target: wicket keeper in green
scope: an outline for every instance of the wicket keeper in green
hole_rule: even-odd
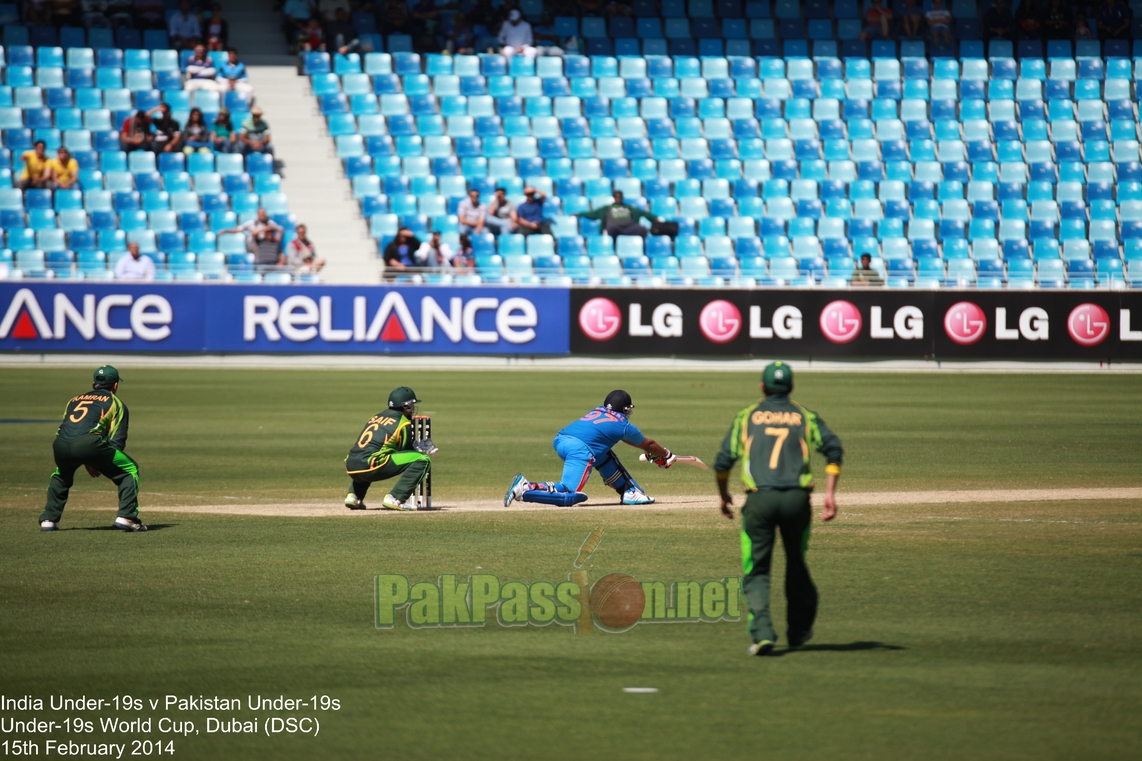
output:
[[[769,612],[770,571],[776,532],[780,532],[786,555],[787,636],[790,649],[811,640],[819,598],[805,561],[812,517],[810,503],[813,481],[810,465],[810,448],[826,457],[827,485],[822,519],[827,522],[836,516],[835,491],[844,453],[839,439],[816,414],[788,398],[793,386],[793,369],[778,360],[764,369],[760,388],[765,398],[737,414],[714,464],[723,513],[728,518],[733,519],[728,483],[730,472],[737,460],[743,460],[741,475],[747,496],[742,511],[741,549],[744,570],[743,589],[749,609],[749,629],[754,642],[749,649],[751,656],[771,653],[778,639]]]
[[[138,467],[136,462],[124,452],[128,434],[129,413],[127,407],[116,395],[120,380],[119,372],[112,366],[103,366],[94,371],[92,391],[73,397],[68,403],[52,447],[56,468],[50,479],[45,507],[39,519],[41,531],[56,531],[67,502],[75,471],[82,465],[92,477],[106,476],[117,485],[119,494],[119,509],[112,528],[132,532],[148,531],[147,527],[138,519]]]
[[[351,488],[345,499],[344,505],[351,510],[366,510],[364,500],[371,483],[401,476],[390,492],[383,497],[382,505],[385,509],[411,511],[417,510],[417,504],[408,501],[416,488],[427,476],[431,468],[431,455],[437,451],[429,438],[417,443],[412,437],[412,420],[419,402],[413,390],[407,387],[399,387],[391,392],[388,401],[388,409],[371,417],[346,458],[346,469],[352,481]]]

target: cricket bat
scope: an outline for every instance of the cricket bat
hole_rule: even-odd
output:
[[[699,458],[695,456],[676,455],[675,458],[677,463],[682,463],[708,471],[708,466]],[[639,457],[640,462],[653,462],[653,459],[647,453],[643,453]]]

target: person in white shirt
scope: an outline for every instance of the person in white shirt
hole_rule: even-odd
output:
[[[191,11],[189,1],[183,0],[180,4],[180,10],[170,18],[169,31],[173,48],[190,48],[199,43],[201,39],[201,29],[198,17]]]
[[[115,276],[117,280],[130,280],[153,281],[155,276],[155,268],[154,261],[148,256],[140,254],[138,243],[132,242],[127,244],[128,255],[121,257],[115,265]]]
[[[458,206],[457,212],[459,223],[459,233],[480,235],[484,231],[487,213],[487,206],[480,202],[480,192],[476,189],[470,189],[468,193],[468,198],[462,200]]]
[[[429,241],[423,243],[414,255],[417,261],[423,266],[444,270],[451,269],[451,262],[453,255],[452,249],[448,244],[441,241],[441,233],[433,232]]]
[[[212,60],[206,53],[205,47],[200,44],[194,47],[192,56],[187,62],[184,68],[187,78],[184,84],[185,91],[193,91],[201,89],[211,91],[217,91],[217,84],[215,80],[217,71]]]
[[[529,58],[534,58],[537,54],[534,42],[532,28],[529,22],[523,20],[519,10],[514,9],[509,12],[508,20],[501,25],[498,38],[501,45],[501,53],[506,59],[516,55],[522,55]]]

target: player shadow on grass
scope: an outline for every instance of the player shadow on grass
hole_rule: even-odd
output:
[[[123,531],[108,525],[102,525],[100,526],[78,527],[73,527],[60,530],[106,531]],[[148,531],[156,531],[177,526],[180,524],[147,524]]]
[[[823,652],[845,652],[871,650],[886,650],[893,651],[906,650],[907,648],[875,641],[859,641],[841,644],[807,644],[796,648],[773,652],[771,655],[784,656],[782,655],[816,651]]]

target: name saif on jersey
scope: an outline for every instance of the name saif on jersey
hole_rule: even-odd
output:
[[[777,425],[802,426],[802,416],[799,412],[777,411],[763,411],[759,410],[754,412],[751,418],[751,422],[756,425]]]

